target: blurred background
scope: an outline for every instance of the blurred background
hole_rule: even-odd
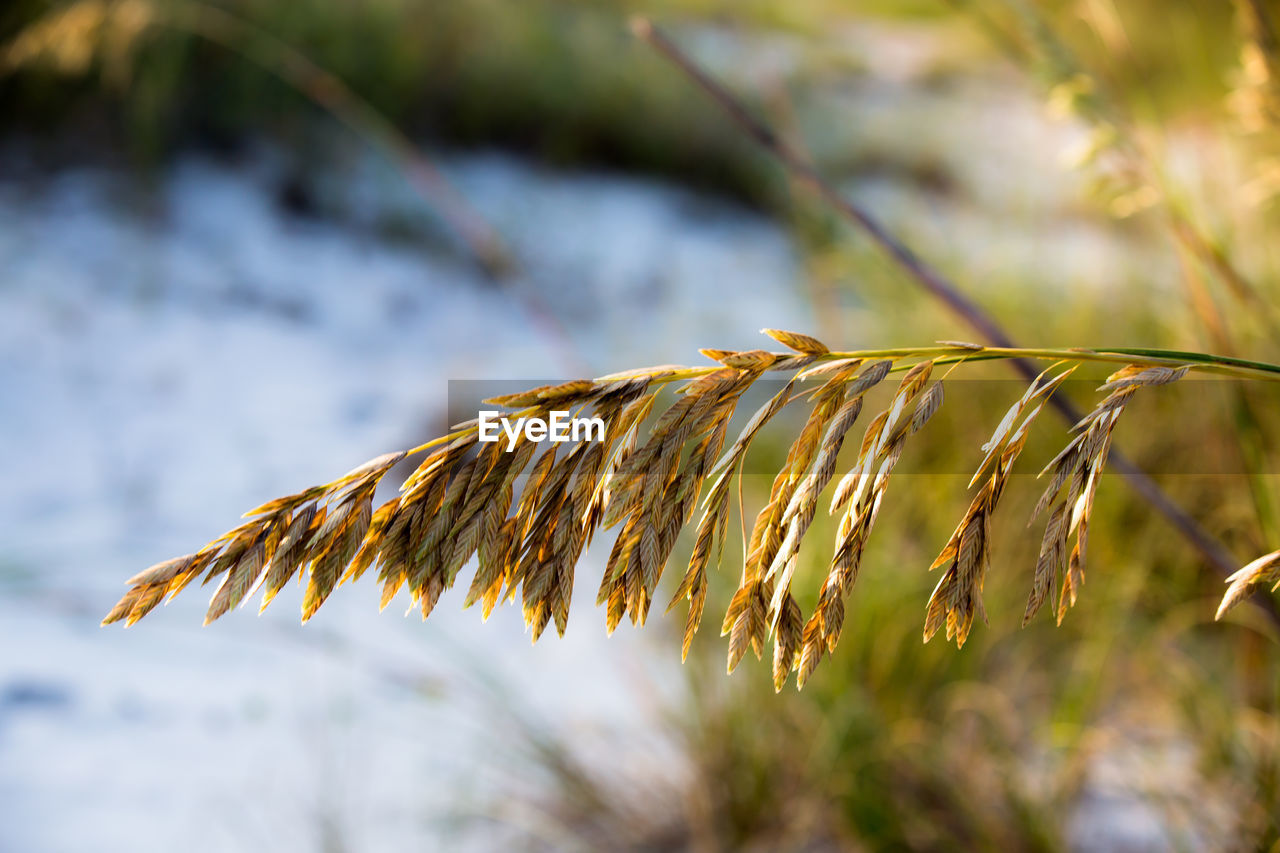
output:
[[[1280,10],[1269,0],[998,0],[790,0],[328,0],[10,0],[0,15],[0,851],[760,850],[1275,850],[1280,842],[1280,652],[1275,621],[1249,606],[1214,624],[1222,576],[1116,477],[1105,477],[1095,513],[1088,585],[1060,629],[1046,615],[1019,629],[1039,539],[1023,525],[1037,492],[1032,477],[1016,477],[1004,504],[983,624],[962,648],[919,642],[931,562],[968,504],[967,474],[1018,385],[987,381],[949,394],[948,417],[909,448],[851,595],[843,641],[803,690],[774,694],[766,661],[725,676],[717,615],[737,582],[734,533],[688,663],[678,663],[683,609],[605,638],[603,612],[590,606],[608,545],[598,542],[580,566],[577,605],[566,635],[531,646],[514,607],[483,624],[454,591],[427,622],[377,610],[378,590],[367,582],[340,590],[304,629],[293,587],[260,617],[242,610],[203,630],[203,596],[194,589],[129,631],[97,627],[131,575],[229,530],[244,510],[445,430],[450,380],[591,376],[647,364],[697,362],[697,347],[756,348],[763,325],[812,333],[838,349],[924,344],[976,335],[753,145],[687,78],[627,30],[629,15],[646,13],[822,171],[1031,346],[1166,346],[1280,361],[1276,193],[1280,191]],[[1219,383],[1135,402],[1116,440],[1243,564],[1280,544],[1274,392]],[[1043,418],[1022,473],[1033,473],[1062,443],[1066,426]],[[817,527],[800,571],[821,578],[832,530]],[[776,429],[756,441],[763,471],[793,437]],[[746,504],[758,507],[768,478],[746,478]]]

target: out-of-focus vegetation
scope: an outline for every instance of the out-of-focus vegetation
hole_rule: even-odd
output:
[[[668,732],[688,765],[681,772],[631,785],[605,784],[573,758],[574,744],[543,741],[538,760],[550,777],[536,805],[584,848],[815,849],[1058,849],[1068,838],[1107,837],[1107,798],[1156,817],[1170,845],[1192,849],[1277,849],[1280,839],[1280,653],[1274,628],[1244,608],[1226,625],[1211,622],[1223,585],[1182,541],[1119,483],[1105,482],[1098,501],[1088,581],[1080,603],[1057,630],[1043,617],[1026,630],[1017,628],[1038,540],[1013,520],[1034,501],[1035,483],[1016,478],[997,524],[997,560],[986,591],[991,625],[977,627],[963,650],[919,642],[923,605],[936,578],[924,571],[968,504],[960,464],[956,476],[906,475],[894,483],[849,604],[843,643],[803,692],[773,695],[766,666],[746,667],[726,681],[714,637],[696,640],[687,675],[687,703],[670,709]],[[285,43],[337,76],[410,137],[460,145],[505,145],[546,160],[657,173],[790,213],[818,293],[856,287],[854,308],[827,317],[886,344],[959,336],[946,314],[800,192],[796,200],[773,168],[678,75],[626,35],[625,15],[635,10],[746,39],[767,28],[819,46],[866,18],[923,19],[966,43],[963,62],[1004,63],[1051,108],[1085,127],[1089,141],[1078,166],[1094,179],[1096,192],[1073,213],[1167,258],[1177,280],[1117,279],[1082,292],[1047,292],[1034,282],[966,268],[964,258],[941,259],[1016,335],[1041,344],[1142,344],[1211,349],[1276,360],[1277,274],[1273,194],[1280,186],[1277,58],[1257,15],[1271,4],[1247,2],[888,2],[673,0],[658,2],[398,0],[371,3],[240,0],[219,4],[257,38]],[[54,134],[73,127],[87,145],[114,144],[151,159],[192,141],[269,134],[298,141],[318,116],[307,99],[233,45],[209,40],[181,23],[203,7],[175,0],[55,5],[22,0],[0,11],[0,29],[11,63],[0,89],[5,129]],[[1167,476],[1163,485],[1244,561],[1280,545],[1275,467],[1280,428],[1270,394],[1220,388],[1202,400],[1147,401],[1121,428],[1117,443],[1143,464],[1201,457],[1207,447],[1242,461],[1256,476]],[[921,471],[937,460],[979,460],[980,428],[950,428],[942,419],[911,450]],[[816,50],[784,80],[796,98],[831,75],[860,73],[851,57]],[[966,411],[1002,411],[1012,389],[976,383]],[[812,139],[820,164],[846,176],[860,171],[856,159]],[[709,614],[724,606],[731,582],[713,590]],[[806,549],[815,577],[829,556]],[[956,69],[943,69],[932,83],[944,91]],[[1045,419],[1039,431],[1059,439],[1061,427]],[[744,93],[768,112],[765,93]],[[721,571],[735,571],[731,546]]]
[[[1019,627],[1039,543],[1023,519],[1042,487],[1030,474],[1063,438],[1064,428],[1045,419],[1028,451],[1025,475],[1014,478],[995,526],[995,560],[984,590],[990,625],[977,625],[963,649],[921,641],[924,606],[938,575],[925,571],[970,499],[955,460],[977,461],[991,423],[980,412],[1000,411],[1017,391],[1014,382],[958,382],[951,384],[948,402],[902,463],[911,473],[896,474],[847,608],[841,644],[801,691],[774,692],[767,662],[746,661],[730,678],[723,675],[724,640],[704,631],[684,668],[683,699],[663,708],[661,727],[682,762],[633,764],[624,757],[645,749],[622,736],[583,747],[580,734],[531,727],[520,735],[534,751],[540,785],[495,799],[500,817],[536,812],[551,833],[526,840],[533,849],[588,849],[825,850],[1058,849],[1115,845],[1133,832],[1159,827],[1157,847],[1177,849],[1275,849],[1280,803],[1280,666],[1275,629],[1257,612],[1244,612],[1229,625],[1212,622],[1222,582],[1115,478],[1107,478],[1099,495],[1087,582],[1080,601],[1058,628],[1045,613],[1025,629]],[[1200,388],[1145,401],[1120,439],[1147,467],[1195,471],[1232,464],[1227,394],[1209,396]],[[1178,499],[1241,553],[1254,553],[1257,525],[1242,476],[1188,474],[1162,477]],[[811,534],[799,587],[815,590],[827,569],[834,524],[820,515]],[[709,620],[724,612],[742,557],[730,542],[708,608]],[[647,631],[663,626],[675,657],[684,616],[678,609],[665,620],[650,619]],[[767,477],[747,478],[748,517],[766,499]],[[1186,432],[1162,440],[1143,435],[1142,423],[1176,423]],[[784,444],[754,449],[763,471],[787,452]]]
[[[991,620],[961,652],[919,642],[923,603],[935,579],[924,571],[967,503],[962,477],[915,475],[895,483],[848,611],[845,643],[803,693],[773,695],[765,667],[727,681],[720,674],[720,646],[705,638],[694,644],[698,660],[686,667],[688,703],[671,709],[667,729],[689,762],[684,773],[618,780],[571,760],[574,744],[562,740],[542,764],[560,784],[535,799],[569,839],[619,849],[651,849],[675,843],[701,849],[1050,849],[1112,843],[1146,821],[1156,826],[1156,844],[1182,849],[1275,849],[1280,840],[1280,665],[1274,628],[1254,612],[1225,627],[1211,622],[1221,583],[1187,546],[1117,482],[1104,486],[1086,597],[1059,629],[1040,619],[1025,631],[1016,627],[1035,554],[1034,537],[1006,518],[997,524],[998,556],[987,590]],[[1047,108],[1073,117],[1089,129],[1089,146],[1075,166],[1093,177],[1094,193],[1078,212],[1129,240],[1149,242],[1177,278],[1118,279],[1083,293],[1048,292],[1032,281],[984,277],[982,301],[1019,334],[1043,341],[1141,340],[1274,356],[1272,316],[1277,274],[1267,176],[1273,169],[1275,65],[1245,7],[1141,7],[1091,3],[1037,7],[1012,4],[979,21],[1041,92]],[[1255,474],[1163,476],[1173,495],[1244,558],[1275,546],[1275,407],[1246,389],[1226,386],[1150,402],[1119,440],[1146,467],[1166,471],[1170,459],[1188,459],[1187,472],[1213,457]],[[816,279],[856,285],[867,304],[860,325],[883,343],[951,329],[948,317],[826,215],[809,211],[800,221]],[[944,418],[915,449],[922,470],[938,470],[938,460],[978,459],[981,426],[953,429]],[[996,412],[1009,402],[994,385],[975,384],[965,409]],[[1029,506],[1038,490],[1026,480],[1015,482],[1005,506]],[[811,553],[810,572],[823,573],[827,554]]]
[[[271,70],[285,44],[346,83],[358,95],[408,135],[457,144],[504,145],[555,163],[588,163],[672,174],[758,202],[767,198],[769,180],[746,142],[706,110],[701,97],[631,39],[617,10],[590,3],[535,2],[512,4],[480,0],[279,3],[271,0],[209,4],[184,0],[88,1],[68,4],[18,3],[3,13],[0,32],[9,38],[11,73],[0,93],[0,105],[11,124],[46,131],[78,122],[100,142],[126,146],[146,161],[191,141],[233,142],[248,135],[270,134],[297,143],[317,114],[307,97]]]
[[[847,52],[832,49],[832,34],[852,25],[851,15],[920,18],[954,30],[957,43],[975,44],[973,23],[954,14],[961,0],[879,1],[850,8],[833,0],[798,2],[703,0],[532,0],[517,4],[483,0],[381,0],[372,3],[258,0],[80,0],[16,0],[0,12],[0,43],[8,43],[0,87],[0,107],[9,130],[78,127],[88,147],[123,146],[147,162],[193,140],[227,141],[270,133],[297,143],[315,108],[263,63],[282,44],[335,75],[409,136],[464,145],[500,145],[560,164],[593,164],[664,174],[761,204],[784,199],[786,190],[747,142],[709,108],[703,96],[628,35],[626,17],[636,11],[697,28],[727,28],[745,37],[765,27],[822,43],[780,82],[798,90],[857,65]],[[1150,1],[1124,5],[1128,35],[1158,29],[1159,37],[1132,37],[1119,46],[1085,38],[1085,59],[1102,56],[1115,83],[1154,105],[1182,111],[1220,100],[1228,72],[1237,58],[1230,37],[1233,19],[1226,4],[1203,1],[1171,5]],[[1082,28],[1071,3],[1054,3],[1050,11],[1076,31]],[[1012,3],[995,27],[1002,33],[1023,16]],[[209,23],[214,15],[237,22],[233,32]],[[826,165],[857,169],[833,151]]]

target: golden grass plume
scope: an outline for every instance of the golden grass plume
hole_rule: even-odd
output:
[[[954,341],[931,347],[835,352],[808,335],[765,329],[789,352],[703,350],[717,365],[698,368],[664,366],[541,387],[487,401],[511,410],[511,417],[545,417],[554,409],[590,413],[606,422],[603,440],[543,446],[522,435],[514,445],[480,442],[475,420],[419,447],[376,458],[334,481],[272,500],[246,513],[246,521],[191,554],[163,562],[129,579],[130,589],[102,621],[132,624],[194,581],[217,582],[205,620],[213,622],[261,588],[263,609],[292,578],[306,583],[301,618],[309,620],[337,586],[376,568],[384,608],[404,589],[425,618],[473,558],[476,566],[463,606],[480,603],[483,615],[518,596],[534,641],[552,621],[561,635],[567,626],[577,562],[600,527],[617,529],[597,593],[611,633],[623,618],[643,624],[678,538],[699,511],[691,557],[667,607],[689,602],[683,642],[686,657],[706,604],[709,570],[720,562],[734,485],[753,439],[782,409],[800,402],[809,411],[750,529],[738,586],[721,623],[731,672],[749,649],[759,658],[770,639],[776,689],[795,671],[800,687],[838,643],[849,594],[893,471],[907,445],[943,403],[946,377],[935,378],[935,368],[979,360],[1028,357],[1052,362],[999,421],[970,484],[979,490],[932,567],[944,569],[926,607],[924,639],[945,628],[947,639],[963,646],[976,616],[986,619],[981,594],[991,558],[991,520],[1033,423],[1055,391],[1082,361],[1120,364],[1099,390],[1107,395],[1073,429],[1074,437],[1040,474],[1049,481],[1031,517],[1049,511],[1023,624],[1060,588],[1055,618],[1060,622],[1083,585],[1088,525],[1116,422],[1139,389],[1175,382],[1191,371],[1251,378],[1280,379],[1280,367],[1195,353],[1148,350],[1071,350],[994,348]],[[799,550],[828,489],[828,512],[839,519],[828,570],[807,618],[792,591]],[[863,411],[865,394],[897,372],[902,374],[886,408],[868,420],[852,467],[836,479],[838,454]],[[726,448],[729,426],[742,396],[767,372],[792,374]],[[1261,583],[1280,582],[1280,551],[1254,561],[1232,577],[1219,617]],[[374,508],[378,483],[402,458],[427,453],[393,498]],[[664,386],[677,384],[676,400],[651,419]]]

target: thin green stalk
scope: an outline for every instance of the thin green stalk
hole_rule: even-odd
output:
[[[909,347],[830,352],[815,358],[817,362],[859,358],[900,360],[909,359],[932,359],[936,365],[993,360],[1027,359],[1071,363],[1098,363],[1155,367],[1186,367],[1193,372],[1243,379],[1280,382],[1280,365],[1206,353],[1152,348],[1113,347],[1092,349],[1080,348],[1039,348],[940,345],[925,347]],[[724,368],[718,365],[699,367],[665,367],[650,380],[654,384],[680,382],[698,378]],[[412,448],[408,453],[413,455],[472,434],[479,428],[473,424]],[[538,407],[529,407],[507,416],[515,419],[538,413]],[[645,369],[600,378],[594,381],[607,381],[625,376],[642,376]],[[913,362],[893,365],[892,373],[909,369]],[[789,353],[774,353],[780,358],[793,355]]]

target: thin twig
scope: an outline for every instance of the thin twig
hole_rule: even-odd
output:
[[[337,77],[279,39],[218,8],[194,1],[172,10],[153,7],[158,21],[188,31],[243,55],[276,76],[344,124],[389,159],[405,175],[416,192],[427,202],[487,274],[502,278],[513,269],[513,259],[496,230],[465,201],[437,165],[418,150],[389,120]]]
[[[847,220],[863,231],[906,271],[912,279],[993,346],[1014,349],[1018,345],[990,314],[935,268],[920,258],[911,248],[888,231],[869,211],[850,201],[763,122],[754,116],[732,92],[702,69],[649,20],[638,16],[631,21],[632,32],[659,52],[713,99],[748,136],[797,178],[809,185],[818,195]],[[1224,577],[1234,573],[1239,566],[1228,550],[1166,494],[1153,479],[1117,451],[1113,450],[1111,463],[1137,493],[1150,504]],[[1053,396],[1050,403],[1068,423],[1077,423],[1083,414],[1061,396]],[[1263,609],[1274,624],[1280,627],[1280,613],[1270,598],[1255,596],[1250,600]],[[1033,363],[1023,359],[1012,359],[1012,367],[1029,382],[1039,374]]]
[[[905,347],[827,352],[812,358],[814,362],[887,359],[895,363],[887,372],[897,373],[909,370],[920,360],[928,359],[937,366],[995,360],[1033,365],[1035,361],[1110,364],[1176,368],[1186,367],[1189,371],[1238,379],[1280,382],[1280,365],[1196,352],[1147,348],[1021,348],[981,347],[957,344],[920,347]],[[613,374],[587,381],[600,383],[643,376],[652,387],[685,382],[707,376],[722,369],[722,364],[709,366],[690,366],[668,365]],[[468,422],[441,436],[406,450],[406,456],[413,456],[476,434],[479,428],[475,422]],[[509,416],[513,421],[542,412],[541,405],[534,404],[513,411]],[[1234,559],[1226,549],[1201,529],[1209,548],[1216,548],[1225,562]],[[1184,512],[1139,470],[1139,475],[1155,488],[1160,500],[1168,502],[1172,513]],[[1109,457],[1111,464],[1133,465],[1113,451]],[[782,359],[788,353],[769,353]]]

